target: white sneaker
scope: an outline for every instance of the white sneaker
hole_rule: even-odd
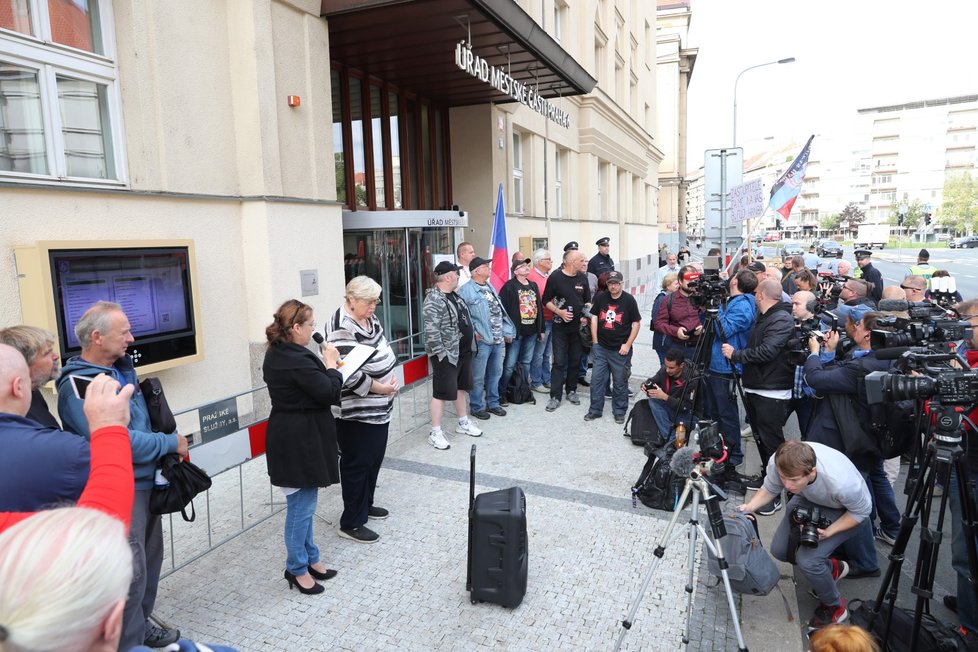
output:
[[[474,437],[478,437],[482,435],[483,431],[477,427],[470,420],[465,425],[459,424],[455,427],[455,433],[459,434],[468,435]]]
[[[428,436],[428,440],[431,445],[437,449],[442,450],[450,448],[450,445],[444,435],[441,431],[431,431]]]

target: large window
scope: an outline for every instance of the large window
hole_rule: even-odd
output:
[[[384,81],[334,62],[331,77],[333,100],[333,139],[338,201],[351,208],[368,209],[448,209],[451,205],[448,113],[441,107]]]
[[[0,0],[0,179],[36,181],[45,177],[68,181],[121,180],[123,175],[119,101],[111,33],[111,8],[109,0]]]

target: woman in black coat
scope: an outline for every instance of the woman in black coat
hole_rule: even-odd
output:
[[[313,540],[313,521],[320,487],[326,487],[339,481],[336,429],[330,406],[339,403],[343,377],[336,369],[340,354],[332,344],[325,345],[322,359],[307,347],[315,328],[312,307],[294,299],[286,302],[276,311],[273,323],[265,329],[268,343],[262,371],[271,402],[266,438],[266,460],[271,484],[280,488],[286,497],[285,541],[287,552],[285,579],[303,593],[320,593],[325,589],[314,579],[329,579],[337,573],[320,563],[319,551]]]

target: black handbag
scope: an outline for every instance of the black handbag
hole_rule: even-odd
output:
[[[207,473],[194,464],[188,461],[181,461],[181,457],[176,453],[171,453],[164,456],[160,461],[162,475],[170,484],[163,486],[155,485],[150,497],[149,509],[151,513],[160,514],[180,512],[184,520],[190,522],[194,521],[196,516],[192,500],[195,496],[211,487],[212,482]],[[185,509],[189,503],[191,512],[189,518]]]
[[[159,379],[155,377],[147,377],[140,382],[139,386],[147,406],[153,432],[168,433],[176,432],[177,427],[174,415],[169,406]]]

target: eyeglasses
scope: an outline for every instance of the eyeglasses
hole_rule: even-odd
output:
[[[906,290],[910,290],[918,292],[922,292],[925,290],[922,288],[918,288],[910,286],[900,285],[900,288]]]
[[[375,306],[379,304],[380,303],[380,299],[375,299],[371,300],[365,299],[355,299],[355,301],[371,306]]]

